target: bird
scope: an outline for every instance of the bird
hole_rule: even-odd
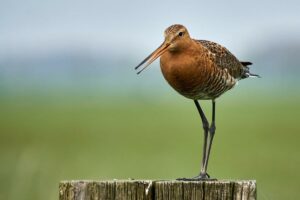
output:
[[[151,64],[155,60],[160,57],[160,66],[163,76],[170,86],[180,94],[189,99],[193,100],[201,119],[204,132],[204,136],[202,158],[200,173],[196,176],[192,178],[180,178],[177,180],[211,180],[210,176],[207,172],[208,163],[212,145],[216,129],[216,99],[236,85],[238,81],[250,77],[260,77],[259,75],[250,73],[249,67],[253,63],[246,61],[246,62],[238,60],[228,49],[218,43],[206,40],[202,40],[192,39],[186,27],[180,24],[174,24],[165,29],[164,34],[164,42],[152,53],[139,64],[135,68],[138,75]],[[212,119],[210,124],[199,102],[201,100],[211,100],[212,104]]]

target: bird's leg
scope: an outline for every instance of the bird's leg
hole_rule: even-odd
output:
[[[196,106],[198,111],[201,118],[204,131],[204,138],[203,149],[202,162],[200,174],[198,176],[191,178],[179,178],[176,180],[190,181],[194,181],[206,179],[206,180],[209,179],[209,175],[206,173],[205,168],[205,163],[207,152],[208,133],[209,131],[209,123],[198,101],[196,100],[194,100],[194,102]]]
[[[209,128],[209,123],[198,101],[196,100],[194,100],[194,102],[196,106],[201,118],[204,131],[204,137],[203,152],[201,169],[200,173],[198,176],[191,178],[180,178],[176,180],[187,181],[194,181],[203,180],[212,181],[217,179],[210,179],[210,177],[207,173],[207,166],[208,162],[209,154],[211,147],[212,142],[215,130],[215,103],[213,100],[213,108],[212,123],[210,127]],[[208,133],[210,133],[210,137],[208,137]]]
[[[211,148],[213,140],[215,133],[216,128],[215,123],[215,100],[212,100],[212,120],[211,125],[209,129],[209,140],[207,149],[207,153],[205,157],[206,158],[204,164],[204,171],[206,174],[209,159]]]
[[[207,144],[209,128],[209,123],[198,101],[196,100],[194,100],[194,102],[196,106],[201,118],[204,131],[204,138],[203,149],[202,162],[200,174],[196,177],[194,178],[200,179],[204,179],[209,178],[208,174],[206,174],[205,166],[205,162],[207,154]]]

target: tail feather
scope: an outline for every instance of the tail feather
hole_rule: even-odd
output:
[[[243,62],[245,61],[243,61],[240,63],[244,66],[252,65],[252,63],[247,61]]]
[[[261,76],[256,74],[249,73],[249,77],[254,77],[261,78]]]
[[[249,65],[252,65],[252,63],[247,61],[242,61],[240,62],[244,67],[244,75],[243,73],[242,78],[254,77],[261,78],[260,76],[256,74],[250,73],[249,69]]]

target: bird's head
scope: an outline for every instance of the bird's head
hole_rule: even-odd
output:
[[[179,51],[183,49],[188,45],[188,40],[189,42],[190,38],[189,34],[187,30],[183,25],[176,24],[167,28],[164,33],[165,39],[164,44],[168,45],[168,50],[172,52],[174,52]]]
[[[166,52],[168,51],[174,53],[184,49],[185,48],[189,46],[189,42],[191,39],[187,30],[183,25],[175,24],[176,25],[172,25],[165,30],[164,35],[165,39],[163,43],[152,53],[146,58],[137,66],[134,68],[137,69],[145,63],[147,63],[145,65],[137,74],[141,73],[141,72],[155,60]]]

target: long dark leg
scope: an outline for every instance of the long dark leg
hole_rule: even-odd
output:
[[[198,177],[194,177],[197,178],[208,178],[208,175],[206,173],[205,163],[207,159],[206,157],[207,155],[207,144],[209,128],[209,123],[198,101],[196,100],[194,100],[194,102],[196,106],[201,118],[204,131],[204,138],[203,149],[202,164],[200,173]]]
[[[210,151],[213,138],[215,130],[215,103],[213,100],[213,106],[212,123],[211,127],[209,127],[209,123],[198,101],[196,100],[194,100],[194,102],[196,106],[201,118],[204,131],[204,135],[203,152],[202,161],[201,170],[199,175],[193,178],[179,178],[176,180],[191,181],[196,181],[200,179],[203,180],[203,179],[208,180],[216,180],[214,179],[210,179],[210,178],[206,171],[207,171],[207,167],[209,156]],[[208,133],[210,133],[210,137],[208,137]]]
[[[215,133],[216,128],[215,123],[215,102],[216,101],[212,100],[212,120],[211,125],[209,129],[209,140],[207,149],[207,153],[205,157],[206,157],[204,164],[204,171],[206,174],[209,159],[211,148],[213,140]]]

